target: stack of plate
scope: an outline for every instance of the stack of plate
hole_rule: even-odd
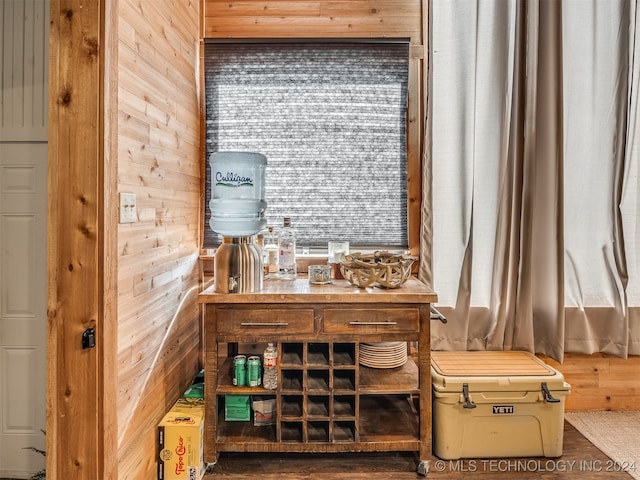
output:
[[[404,365],[407,359],[407,343],[403,341],[399,342],[361,343],[359,347],[359,363],[365,366],[375,368],[395,368]]]

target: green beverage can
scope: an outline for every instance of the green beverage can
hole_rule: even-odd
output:
[[[261,361],[259,356],[250,356],[247,361],[247,384],[252,387],[256,387],[261,385]]]
[[[247,359],[245,355],[238,355],[234,357],[233,364],[233,379],[232,384],[238,386],[242,386],[246,385],[246,367]]]

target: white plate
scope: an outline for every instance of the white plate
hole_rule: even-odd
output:
[[[362,351],[374,353],[383,353],[406,352],[407,350],[406,346],[403,344],[398,347],[388,348],[373,348],[361,345],[360,348],[361,353]]]
[[[373,368],[394,368],[399,367],[405,364],[407,360],[407,343],[402,341],[388,342],[361,343],[359,347],[359,361],[362,365]]]
[[[371,354],[364,352],[360,352],[360,358],[377,359],[382,359],[380,360],[389,359],[395,359],[406,358],[407,355],[406,352],[401,352],[390,354]]]
[[[369,361],[360,359],[360,364],[372,368],[378,368],[383,369],[394,368],[399,367],[405,364],[407,359],[405,358],[402,360],[398,360],[393,362]]]

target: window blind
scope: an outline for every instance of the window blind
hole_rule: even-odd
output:
[[[206,42],[205,47],[206,137],[205,248],[218,246],[222,238],[209,228],[211,189],[209,156],[215,151],[246,151],[263,153],[268,159],[265,177],[266,214],[268,225],[281,228],[284,217],[290,217],[300,246],[323,248],[331,240],[348,240],[352,246],[406,248],[408,244],[407,225],[407,182],[406,119],[409,41],[373,42],[233,43]]]

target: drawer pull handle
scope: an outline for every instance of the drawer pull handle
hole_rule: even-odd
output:
[[[288,322],[243,322],[242,321],[241,326],[288,326]]]
[[[397,322],[389,321],[383,321],[377,322],[373,321],[369,322],[359,321],[352,321],[351,323],[350,321],[350,325],[397,325]]]

